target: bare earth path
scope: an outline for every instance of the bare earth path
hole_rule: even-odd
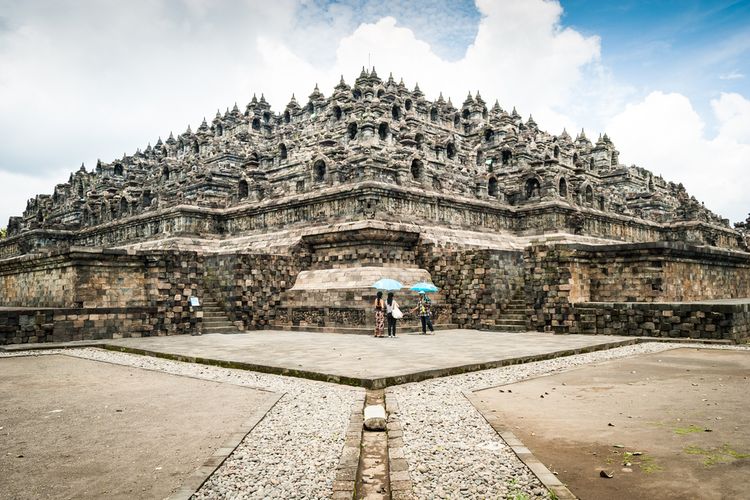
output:
[[[581,499],[607,498],[611,499],[654,498],[667,499],[700,498],[704,499],[749,498],[747,477],[750,472],[750,429],[747,425],[750,403],[746,395],[750,384],[750,351],[695,349],[677,349],[669,351],[602,363],[478,392],[476,396],[551,470]],[[603,469],[614,474],[612,479],[601,478],[598,472]]]
[[[188,475],[221,445],[226,435],[236,432],[261,403],[272,397],[272,393],[231,385],[64,356],[47,356],[0,358],[0,498],[164,498],[179,487]]]

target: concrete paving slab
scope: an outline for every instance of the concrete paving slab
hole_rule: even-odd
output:
[[[445,330],[433,335],[404,334],[394,338],[379,338],[316,332],[261,331],[230,335],[179,336],[113,340],[106,343],[109,348],[182,360],[289,375],[373,388],[378,388],[443,376],[636,343],[640,339],[612,336],[558,335],[532,332],[506,333],[469,330]]]

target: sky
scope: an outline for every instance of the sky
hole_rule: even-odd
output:
[[[480,91],[484,100],[521,113],[552,133],[585,131],[590,139],[606,131],[620,151],[621,162],[640,165],[672,181],[680,182],[710,209],[733,222],[744,221],[750,211],[750,1],[665,0],[475,0],[128,0],[0,0],[0,228],[11,215],[21,215],[29,197],[50,192],[83,163],[91,169],[99,158],[107,162],[186,129],[237,103],[242,108],[254,94],[263,94],[277,112],[283,109],[293,93],[303,103],[317,82],[328,96],[341,75],[351,84],[363,66],[373,65],[381,77],[402,78],[411,89],[417,82],[431,100],[441,92],[459,106],[469,92]]]

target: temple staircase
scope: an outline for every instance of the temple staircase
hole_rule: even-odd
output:
[[[203,302],[203,332],[207,334],[214,333],[238,333],[238,329],[228,318],[220,303],[210,296],[205,296]]]
[[[525,301],[522,295],[515,295],[499,315],[492,330],[512,332],[522,332],[527,330],[526,321],[526,306]]]

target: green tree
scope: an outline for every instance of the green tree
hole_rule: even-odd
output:
[[[7,228],[0,228],[0,239],[6,238],[7,234]]]

